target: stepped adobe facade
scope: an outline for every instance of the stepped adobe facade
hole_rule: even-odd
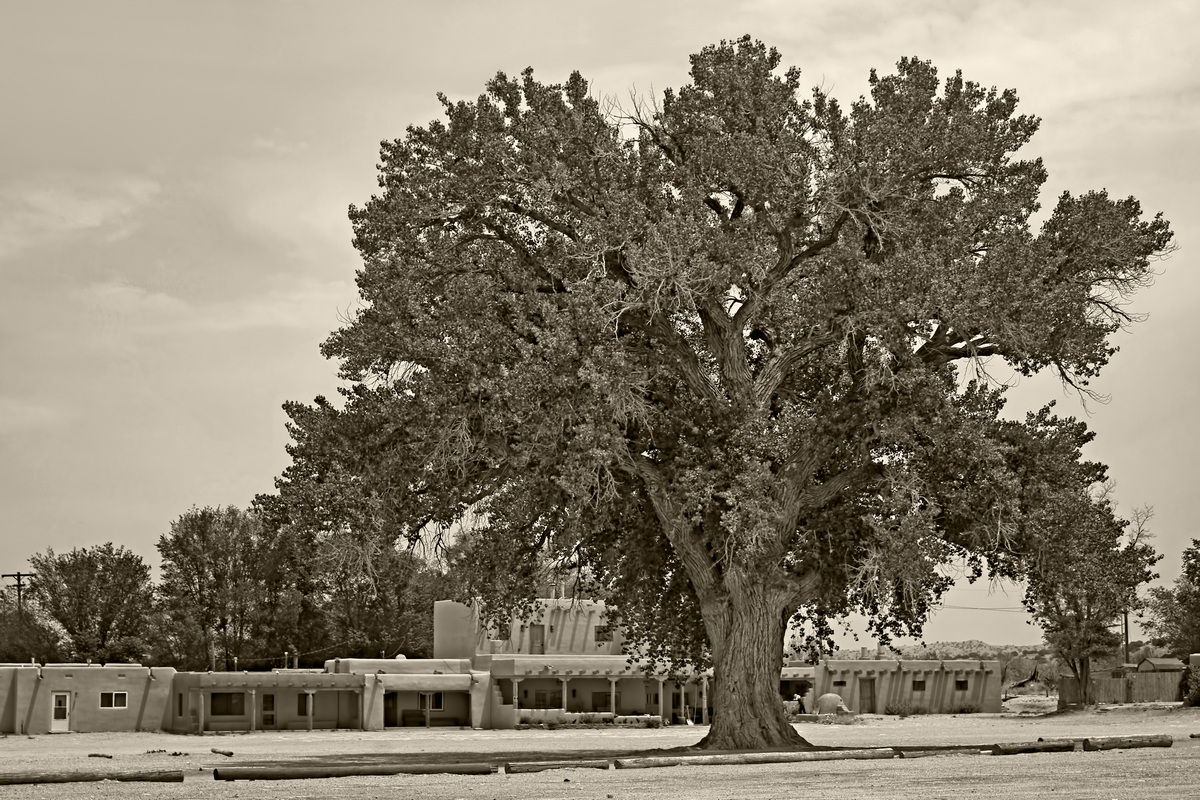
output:
[[[512,728],[523,723],[572,720],[636,723],[654,718],[666,724],[709,722],[712,672],[678,675],[645,670],[622,652],[622,632],[606,620],[603,603],[571,597],[540,600],[538,610],[529,620],[515,620],[504,630],[486,630],[471,606],[443,600],[434,605],[434,657],[430,659],[332,659],[321,669],[278,669],[267,672],[178,672],[172,668],[122,664],[0,664],[0,732],[22,734],[61,732],[158,730],[179,733],[227,731],[338,729],[372,730],[414,726]],[[903,705],[935,713],[968,710],[1000,712],[999,663],[984,661],[946,661],[855,660],[786,665],[781,672],[781,702],[803,694],[839,693],[853,712],[878,713]]]

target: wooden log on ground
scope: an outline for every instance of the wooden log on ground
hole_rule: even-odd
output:
[[[224,750],[216,748],[212,748],[211,751],[212,753],[222,755],[229,757],[233,757],[234,754],[233,751],[228,750]]]
[[[90,782],[109,781],[134,782],[183,782],[184,774],[182,770],[140,770],[136,771],[68,771],[0,772],[0,785]]]
[[[1169,735],[1163,734],[1161,735],[1144,735],[1101,737],[1091,737],[1083,739],[1083,750],[1088,751],[1098,751],[1114,749],[1126,749],[1148,747],[1171,747],[1174,739]]]
[[[490,774],[496,772],[496,767],[489,763],[470,762],[453,764],[385,764],[297,766],[284,764],[261,766],[220,767],[213,770],[213,779],[226,781],[247,780],[288,780],[367,776],[382,776],[404,774]]]
[[[505,764],[505,772],[510,774],[539,772],[547,770],[576,768],[607,769],[611,766],[607,759],[589,759],[587,760],[573,760],[526,762],[511,762]]]
[[[1070,739],[1049,739],[1030,742],[999,743],[992,746],[992,755],[1007,755],[1044,752],[1067,752],[1075,750],[1075,742]]]
[[[983,751],[976,749],[952,748],[944,748],[940,749],[914,750],[899,751],[898,756],[904,759],[921,758],[935,756],[966,755],[977,755],[982,752],[986,752],[990,753],[992,751]]]
[[[661,757],[636,757],[616,760],[616,767],[620,769],[649,768],[685,765],[728,765],[751,764],[792,763],[819,761],[893,758],[897,754],[890,748],[874,748],[870,749],[832,750],[793,752],[767,752],[728,754],[665,756]]]

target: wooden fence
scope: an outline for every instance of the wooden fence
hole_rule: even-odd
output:
[[[1158,702],[1180,702],[1183,698],[1181,684],[1182,672],[1134,672],[1122,677],[1092,678],[1096,703],[1108,704]],[[1059,682],[1059,708],[1081,703],[1078,679],[1063,676]]]

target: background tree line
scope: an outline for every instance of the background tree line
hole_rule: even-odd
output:
[[[317,664],[330,657],[431,656],[433,643],[432,604],[451,592],[445,571],[413,551],[393,545],[384,536],[364,537],[341,531],[313,531],[289,521],[280,523],[269,500],[260,498],[261,503],[247,511],[233,506],[193,508],[174,520],[156,544],[162,567],[156,584],[142,556],[110,542],[60,553],[50,548],[30,559],[32,576],[19,605],[11,586],[0,592],[0,661],[133,661],[193,670],[265,669],[283,664],[285,654],[298,655],[302,664]]]

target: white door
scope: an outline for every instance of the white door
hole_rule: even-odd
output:
[[[52,692],[52,709],[51,732],[65,732],[70,730],[70,692]]]

